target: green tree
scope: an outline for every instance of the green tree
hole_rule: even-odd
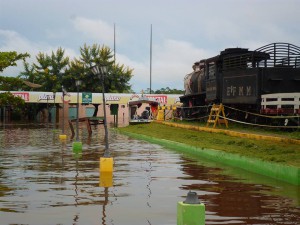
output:
[[[75,85],[75,80],[79,79],[83,81],[83,86],[84,90],[94,92],[102,92],[101,80],[91,72],[91,67],[95,65],[108,65],[108,74],[106,74],[104,81],[104,92],[117,92],[122,93],[131,91],[131,86],[129,82],[132,77],[132,71],[134,71],[125,65],[115,64],[113,60],[113,56],[112,52],[110,48],[106,46],[102,46],[95,44],[91,46],[87,46],[86,44],[80,48],[80,55],[79,59],[74,59],[70,64],[70,72],[72,72],[73,82]],[[75,86],[73,85],[73,90],[75,90]]]
[[[12,93],[8,92],[2,92],[4,93],[0,93],[0,109],[4,107],[10,108],[12,110],[13,114],[14,115],[19,117],[24,111],[23,110],[24,106],[25,108],[25,102],[21,97],[15,96]]]
[[[14,77],[4,77],[0,76],[0,90],[5,91],[17,91],[21,89],[22,89],[23,85],[24,85],[22,80],[18,78]]]
[[[24,61],[23,65],[24,67],[24,71],[20,73],[21,74],[17,77],[22,80],[24,81],[22,82],[31,82],[26,84],[28,85],[23,85],[22,91],[23,90],[28,91],[32,91],[33,88],[38,88],[39,86],[39,84],[34,83],[37,82],[38,78],[38,72],[37,72],[35,67],[33,63],[31,66],[28,62]]]
[[[23,60],[31,55],[27,54],[29,53],[20,54],[15,51],[10,51],[12,52],[0,52],[0,72],[3,72],[4,69],[11,66],[15,66],[17,65],[16,62],[17,61],[22,59]]]
[[[65,50],[60,47],[56,51],[52,51],[51,55],[46,54],[41,52],[36,56],[37,62],[39,64],[34,64],[34,67],[36,71],[37,83],[42,84],[43,86],[42,90],[47,91],[55,91],[61,90],[61,86],[63,81],[63,76],[65,75],[64,71],[67,67],[69,63],[69,57],[65,57]]]
[[[0,93],[0,107],[9,106],[16,108],[23,107],[25,103],[25,102],[21,97],[15,96],[12,93],[8,92],[4,92]]]
[[[157,90],[153,93],[158,94],[184,94],[184,90],[172,89],[168,87],[164,88],[162,88],[158,90]]]
[[[82,85],[79,90],[82,90],[92,92],[102,92],[102,79],[101,79],[93,74],[91,68],[95,65],[107,65],[108,69],[108,73],[105,75],[104,82],[104,92],[117,93],[126,93],[131,91],[131,86],[129,82],[132,77],[132,71],[134,71],[125,65],[115,64],[113,60],[113,56],[112,52],[110,48],[106,46],[102,46],[95,44],[91,46],[87,46],[86,44],[80,48],[80,55],[79,59],[76,58],[69,63],[69,69],[66,71],[66,75],[63,81],[64,86],[68,87],[71,92],[76,90],[75,84],[75,80],[79,79],[82,81]],[[94,116],[97,115],[98,109],[99,104],[94,104],[95,108]]]

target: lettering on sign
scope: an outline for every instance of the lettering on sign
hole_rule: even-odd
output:
[[[106,99],[104,100],[109,101],[120,101],[121,97],[119,96],[109,96],[104,98]]]
[[[20,97],[26,102],[30,101],[29,100],[29,93],[23,92],[13,92],[15,93],[11,93],[15,96]]]
[[[137,99],[139,99],[141,97],[137,94],[133,94],[130,98],[130,100],[132,100],[136,98]]]
[[[153,95],[149,96],[145,96],[150,100],[153,100],[158,102],[162,104],[167,104],[167,97],[168,96],[164,95],[155,96],[157,95]]]
[[[247,87],[241,86],[234,86],[230,85],[232,86],[228,86],[226,90],[226,96],[230,97],[241,96],[252,96],[253,92],[252,94],[252,87],[250,86],[245,86]]]
[[[51,95],[52,94],[49,95],[45,94],[41,94],[40,96],[39,94],[38,101],[43,100],[54,100],[54,95],[53,94]]]
[[[162,104],[167,104],[167,95],[143,95],[146,97],[150,100],[152,101],[156,101]],[[138,100],[141,96],[137,94],[133,94],[130,98],[130,100]]]
[[[207,86],[206,89],[207,92],[215,92],[216,90],[216,86]]]

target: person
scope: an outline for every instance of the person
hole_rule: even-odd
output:
[[[150,112],[149,114],[149,112],[146,108],[142,113],[142,119],[149,119]]]

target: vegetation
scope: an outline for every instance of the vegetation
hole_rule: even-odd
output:
[[[15,61],[22,59],[24,60],[24,71],[17,77],[6,77],[0,76],[0,90],[13,91],[21,90],[26,91],[31,91],[35,88],[35,90],[40,91],[57,92],[62,90],[62,85],[68,91],[76,91],[77,89],[75,83],[76,80],[81,80],[82,82],[80,89],[89,92],[102,92],[102,87],[100,79],[92,73],[91,68],[94,65],[108,65],[108,72],[105,77],[104,88],[104,92],[123,93],[131,92],[131,86],[129,82],[132,77],[132,69],[123,65],[118,64],[113,61],[113,55],[111,49],[105,46],[100,46],[96,44],[90,46],[85,45],[80,48],[80,57],[72,60],[65,56],[65,49],[59,48],[50,54],[39,52],[36,57],[36,63],[30,64],[24,59],[30,55],[26,54],[18,54],[15,52],[0,52],[0,73],[7,67],[16,65]],[[37,106],[40,110],[46,106],[43,104]],[[94,113],[97,114],[98,104],[95,104],[96,109]]]
[[[300,129],[277,128],[267,127],[253,126],[245,125],[237,123],[231,123],[229,124],[230,130],[231,130],[239,132],[243,132],[259,134],[265,135],[276,136],[280,137],[296,139],[300,139]],[[207,123],[205,122],[182,120],[183,121],[177,120],[176,119],[176,123],[182,124],[195,125],[193,126],[205,127]]]
[[[52,51],[51,55],[40,52],[36,57],[36,62],[31,65],[24,61],[24,70],[18,78],[29,81],[33,83],[42,84],[42,86],[38,91],[47,91],[54,92],[61,91],[62,85],[69,91],[76,91],[75,80],[81,80],[82,82],[81,90],[92,92],[102,92],[102,87],[100,79],[92,73],[91,68],[94,64],[101,65],[108,65],[108,73],[105,78],[105,92],[117,92],[122,93],[131,91],[131,87],[129,84],[129,80],[131,79],[133,70],[123,65],[117,64],[113,61],[113,55],[111,50],[108,47],[95,44],[91,46],[84,45],[84,46],[80,48],[80,57],[72,60],[65,56],[65,50],[59,47],[56,51]]]
[[[24,59],[30,56],[28,53],[22,54],[20,54],[15,51],[10,51],[12,52],[0,52],[0,72],[3,72],[4,69],[11,66],[17,66],[16,61],[21,60],[26,60]]]
[[[3,91],[18,91],[23,85],[23,81],[18,78],[14,77],[4,77],[0,76],[0,90]]]
[[[293,166],[300,167],[300,149],[298,144],[289,144],[285,143],[260,140],[255,140],[244,138],[231,137],[225,134],[220,134],[214,133],[213,135],[208,132],[202,132],[180,128],[172,127],[166,125],[155,123],[144,124],[119,128],[118,129],[129,132],[136,133],[163,139],[174,141],[201,148],[214,149],[249,157],[257,158],[268,161],[280,163]]]
[[[24,106],[25,104],[25,102],[21,97],[15,96],[9,92],[2,92],[4,93],[0,93],[0,108],[5,106],[9,106],[13,108],[20,108]]]
[[[154,91],[153,89],[151,92],[151,93],[158,94],[182,94],[182,95],[184,94],[184,90],[172,89],[168,87],[164,88],[162,88]],[[145,91],[146,94],[149,94],[150,92],[150,88],[147,88]]]
[[[25,106],[25,102],[21,97],[15,96],[9,92],[2,92],[4,93],[0,93],[0,111],[1,109],[1,108],[5,107],[12,110],[13,112],[12,116],[16,119],[17,117],[19,120],[24,112],[23,110]]]

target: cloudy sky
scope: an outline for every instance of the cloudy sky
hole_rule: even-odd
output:
[[[50,53],[60,47],[64,48],[67,55],[72,58],[79,56],[79,48],[85,44],[91,45],[95,43],[108,46],[112,49],[114,48],[114,26],[115,24],[116,48],[116,61],[134,69],[134,76],[131,81],[132,89],[137,92],[150,87],[150,28],[152,23],[152,89],[155,90],[166,87],[183,89],[183,79],[186,74],[192,71],[192,66],[195,61],[214,56],[226,48],[233,47],[243,47],[253,50],[264,45],[276,42],[287,42],[300,46],[300,0],[153,0],[149,1],[143,0],[0,0],[0,51],[16,51],[20,53],[28,52],[32,55],[30,61],[33,63],[38,52]],[[17,67],[6,69],[0,76],[17,76],[23,69],[22,63]]]

